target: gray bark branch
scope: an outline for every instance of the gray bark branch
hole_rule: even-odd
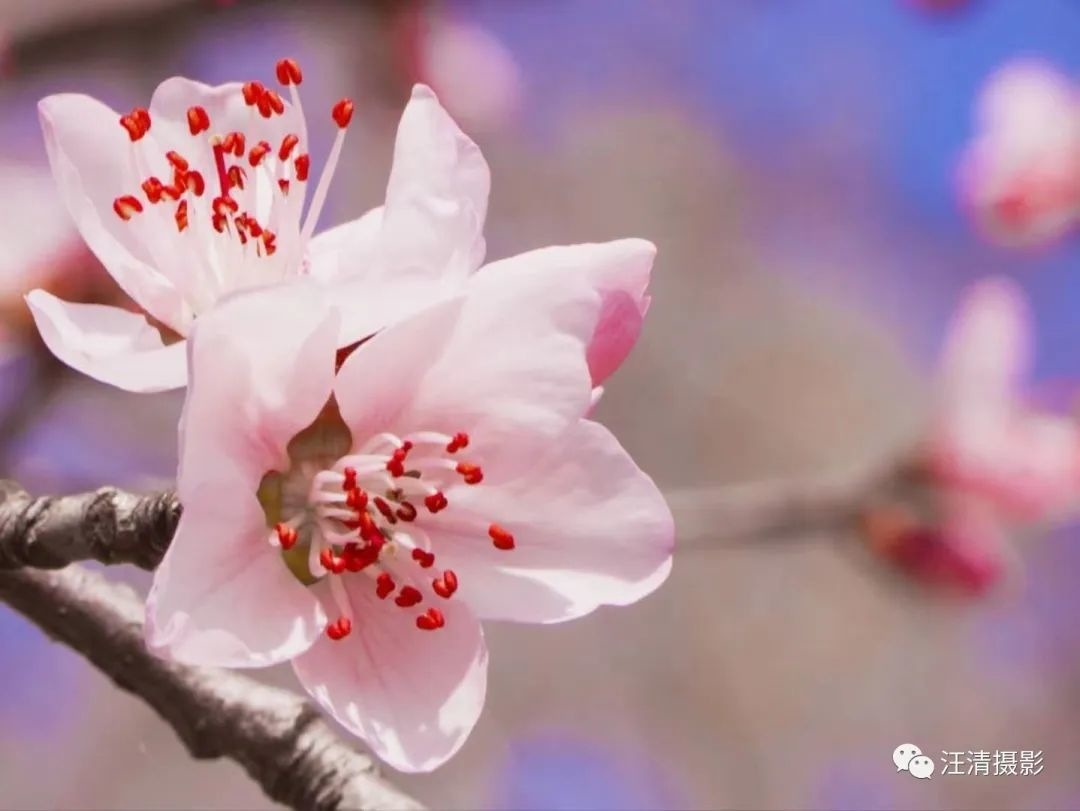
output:
[[[147,650],[142,633],[143,604],[132,589],[74,565],[61,571],[0,571],[0,599],[40,627],[45,633],[83,655],[121,688],[136,695],[152,707],[175,731],[192,756],[198,759],[228,757],[241,765],[271,799],[298,809],[420,809],[421,805],[380,778],[373,760],[343,745],[308,702],[289,691],[267,686],[233,671],[192,667],[162,660]],[[60,511],[75,522],[79,509],[64,507]],[[55,500],[53,504],[86,504],[77,495],[73,501]],[[83,549],[108,550],[107,546],[86,545]],[[61,554],[76,548],[69,544],[61,548]],[[55,549],[45,560],[56,561]]]
[[[21,568],[58,569],[77,561],[92,560],[107,564],[129,563],[152,571],[160,562],[174,534],[181,511],[174,493],[162,493],[150,496],[138,496],[113,488],[103,488],[91,493],[54,497],[31,497],[14,482],[0,480],[0,570]]]

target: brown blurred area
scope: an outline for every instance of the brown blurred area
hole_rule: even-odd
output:
[[[519,738],[552,732],[649,759],[677,788],[670,802],[693,808],[788,808],[861,807],[1005,809],[1068,807],[1078,741],[1075,666],[1032,657],[986,665],[986,631],[1001,617],[1037,636],[1049,634],[1018,598],[973,606],[930,601],[883,578],[858,555],[850,538],[816,536],[759,545],[728,545],[699,533],[705,502],[675,516],[696,533],[679,537],[674,573],[660,592],[629,608],[603,610],[575,623],[549,627],[487,626],[492,661],[487,709],[470,741],[450,763],[431,775],[391,775],[398,785],[434,808],[500,808],[499,778]],[[889,325],[836,287],[796,280],[746,239],[766,187],[676,95],[635,80],[632,71],[610,92],[564,90],[568,99],[542,139],[511,125],[479,138],[495,179],[487,231],[491,258],[547,245],[642,235],[659,245],[651,309],[640,345],[606,391],[597,418],[611,427],[641,466],[669,491],[706,484],[831,475],[880,463],[916,438],[924,416],[926,384]],[[405,89],[387,46],[385,9],[344,2],[214,4],[89,3],[38,2],[3,4],[0,19],[18,41],[0,96],[26,96],[93,74],[131,103],[147,97],[158,80],[202,63],[190,44],[201,36],[214,43],[214,65],[229,64],[235,37],[238,80],[257,62],[269,70],[285,46],[314,57],[307,70],[316,104],[346,92],[357,101],[356,129],[335,182],[334,219],[355,216],[380,202]],[[54,700],[47,674],[77,671],[63,727],[39,735],[15,727],[0,734],[0,808],[259,809],[268,804],[235,764],[191,761],[167,726],[65,650],[35,648],[47,683],[25,692],[20,718],[44,714]],[[108,483],[143,489],[169,485],[180,397],[128,395],[71,375],[48,408],[69,430],[63,443],[22,455],[12,473],[38,490],[107,483],[64,480],[65,452],[96,434],[114,435],[141,449],[134,463],[107,469]],[[893,774],[892,749],[910,740],[938,759],[937,749],[1024,748],[1045,749],[1048,766],[1041,779],[912,780]],[[565,808],[575,808],[573,783],[561,787]],[[283,668],[259,676],[293,686]],[[20,668],[6,648],[7,680]]]

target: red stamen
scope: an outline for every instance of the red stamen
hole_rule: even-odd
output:
[[[398,523],[392,507],[391,508],[387,501],[380,497],[377,497],[373,500],[375,505],[378,510],[389,523],[394,524]]]
[[[350,489],[346,497],[346,503],[349,508],[359,512],[367,509],[368,501],[368,494],[362,489],[355,486],[355,483],[352,489]],[[355,482],[355,470],[353,481]]]
[[[189,225],[188,216],[188,205],[187,200],[182,200],[179,205],[175,213],[175,218],[179,232],[183,232]]]
[[[396,511],[397,517],[403,521],[407,522],[411,522],[415,520],[418,514],[417,508],[412,503],[404,500]]]
[[[344,98],[337,102],[333,108],[332,113],[332,118],[339,127],[343,129],[347,128],[353,116],[354,110],[354,104],[350,99]]]
[[[219,233],[224,233],[227,226],[227,221],[224,215],[216,213],[212,215],[212,224],[215,230]]]
[[[243,157],[246,147],[246,139],[244,133],[235,131],[226,134],[221,143],[223,151],[227,154],[231,154],[237,157]]]
[[[513,550],[515,547],[515,540],[513,535],[504,528],[497,524],[490,524],[488,533],[493,542],[495,548],[505,551]]]
[[[429,568],[435,563],[435,555],[422,549],[417,548],[412,550],[411,557],[412,555],[413,560],[417,561],[422,568]]]
[[[183,173],[187,172],[190,167],[189,162],[184,158],[178,152],[169,150],[166,154],[166,158],[176,171]]]
[[[156,204],[161,201],[164,189],[162,182],[157,178],[152,176],[142,183],[141,187],[148,200],[152,204]]]
[[[347,617],[341,616],[335,622],[328,625],[326,629],[326,634],[331,640],[338,641],[349,635],[352,629],[352,623]]]
[[[279,149],[278,155],[280,160],[284,161],[288,160],[292,152],[299,142],[299,137],[294,134],[287,134],[284,138]]]
[[[288,195],[289,191],[290,185],[289,181],[285,179],[279,179],[278,182],[279,188],[283,195]]]
[[[236,187],[243,191],[245,185],[246,175],[242,167],[235,165],[228,168],[227,177],[231,188]]]
[[[459,432],[453,436],[451,440],[447,445],[445,449],[447,453],[454,453],[469,446],[469,437],[467,433]]]
[[[136,197],[129,195],[116,198],[113,205],[114,211],[123,221],[129,221],[134,215],[143,211],[143,207],[140,201]]]
[[[400,607],[407,608],[415,605],[421,602],[423,598],[421,592],[412,586],[404,586],[398,595],[395,599],[395,603]]]
[[[479,466],[463,462],[456,465],[456,472],[462,476],[466,484],[473,485],[480,483],[483,479],[483,471]]]
[[[189,191],[196,196],[202,196],[205,191],[205,181],[201,173],[197,171],[189,171],[184,178],[184,183]]]
[[[276,75],[279,82],[284,86],[295,85],[299,86],[303,82],[302,72],[299,65],[296,60],[289,58],[278,61],[276,68]]]
[[[396,583],[388,573],[384,572],[379,574],[376,580],[376,594],[380,599],[384,599],[396,589]]]
[[[266,91],[265,87],[258,81],[245,82],[242,88],[242,92],[245,104],[249,106],[257,106],[258,102],[262,98]]]
[[[433,514],[437,513],[448,506],[448,501],[442,492],[438,492],[424,497],[424,503],[428,510]]]
[[[307,182],[310,171],[310,156],[305,153],[296,158],[295,162],[296,180],[303,182]]]
[[[417,627],[422,630],[435,630],[444,627],[445,621],[442,613],[437,609],[430,607],[426,613],[417,617],[416,622]]]
[[[289,550],[294,546],[298,538],[298,533],[296,529],[284,523],[277,523],[276,530],[281,548],[284,550]]]
[[[222,195],[226,195],[230,189],[228,176],[225,164],[225,158],[226,150],[222,141],[216,141],[212,147],[221,191]]]
[[[451,570],[446,570],[441,578],[435,579],[432,585],[433,589],[438,596],[448,599],[455,593],[458,587],[458,581],[455,573]]]
[[[284,102],[280,95],[275,90],[267,90],[264,96],[264,100],[269,108],[274,114],[283,115],[285,111],[285,107]],[[260,105],[260,114],[263,108]],[[269,116],[263,115],[266,117],[271,117]]]
[[[350,491],[356,488],[357,484],[357,472],[355,468],[351,467],[346,467],[343,471],[344,479],[342,489],[345,491]]]
[[[261,141],[252,147],[249,153],[249,162],[252,167],[257,167],[271,150],[271,146],[265,141]]]
[[[263,248],[266,256],[271,256],[277,251],[276,240],[276,236],[272,231],[264,230],[261,236],[263,244]]]
[[[187,118],[191,135],[195,136],[202,132],[207,131],[210,126],[210,120],[207,112],[202,106],[193,106],[187,110]]]

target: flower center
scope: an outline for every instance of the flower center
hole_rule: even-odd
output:
[[[350,587],[370,588],[380,600],[391,600],[399,608],[416,612],[415,625],[419,630],[432,631],[444,627],[445,617],[430,595],[449,601],[459,587],[455,571],[439,568],[429,530],[437,526],[438,515],[452,505],[444,492],[451,484],[481,485],[484,475],[481,467],[461,457],[470,444],[469,434],[420,431],[403,438],[387,433],[376,435],[356,451],[337,456],[324,444],[321,457],[310,458],[293,467],[280,483],[280,508],[267,542],[280,549],[286,563],[301,582],[309,585],[326,580],[338,612],[325,629],[329,639],[340,640],[350,633],[355,619],[345,586],[346,578],[355,578]],[[512,533],[492,523],[487,534],[496,548],[508,551],[516,546]]]
[[[141,182],[140,191],[116,198],[113,212],[124,222],[146,221],[169,239],[145,240],[160,269],[182,266],[183,271],[169,274],[196,315],[228,291],[302,274],[305,249],[324,204],[355,106],[349,99],[342,99],[331,110],[338,133],[302,224],[304,193],[301,187],[309,181],[311,162],[302,133],[286,132],[273,142],[258,139],[258,135],[282,130],[267,123],[286,114],[286,104],[279,93],[254,80],[237,90],[249,111],[247,127],[225,131],[202,106],[188,108],[186,126],[192,140],[188,150],[179,145],[161,155],[156,141],[145,138],[153,126],[149,111],[139,108],[119,120],[131,139],[132,159]],[[277,64],[276,78],[288,90],[293,111],[304,120],[298,89],[303,77],[297,62],[286,58]]]

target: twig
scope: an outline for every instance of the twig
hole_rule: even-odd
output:
[[[229,757],[241,765],[271,799],[297,809],[421,809],[421,805],[380,778],[373,761],[342,744],[307,701],[288,691],[263,685],[236,672],[189,667],[160,659],[148,651],[142,635],[142,603],[131,589],[77,566],[55,572],[23,570],[0,573],[0,598],[51,636],[84,656],[123,689],[140,697],[172,726],[192,756],[198,759]]]
[[[94,560],[107,564],[130,563],[150,571],[158,565],[175,531],[180,514],[180,506],[174,494],[168,492],[150,496],[139,496],[112,488],[103,488],[94,492],[60,497],[30,497],[16,482],[0,481],[0,570],[27,567],[57,569],[80,560]]]

